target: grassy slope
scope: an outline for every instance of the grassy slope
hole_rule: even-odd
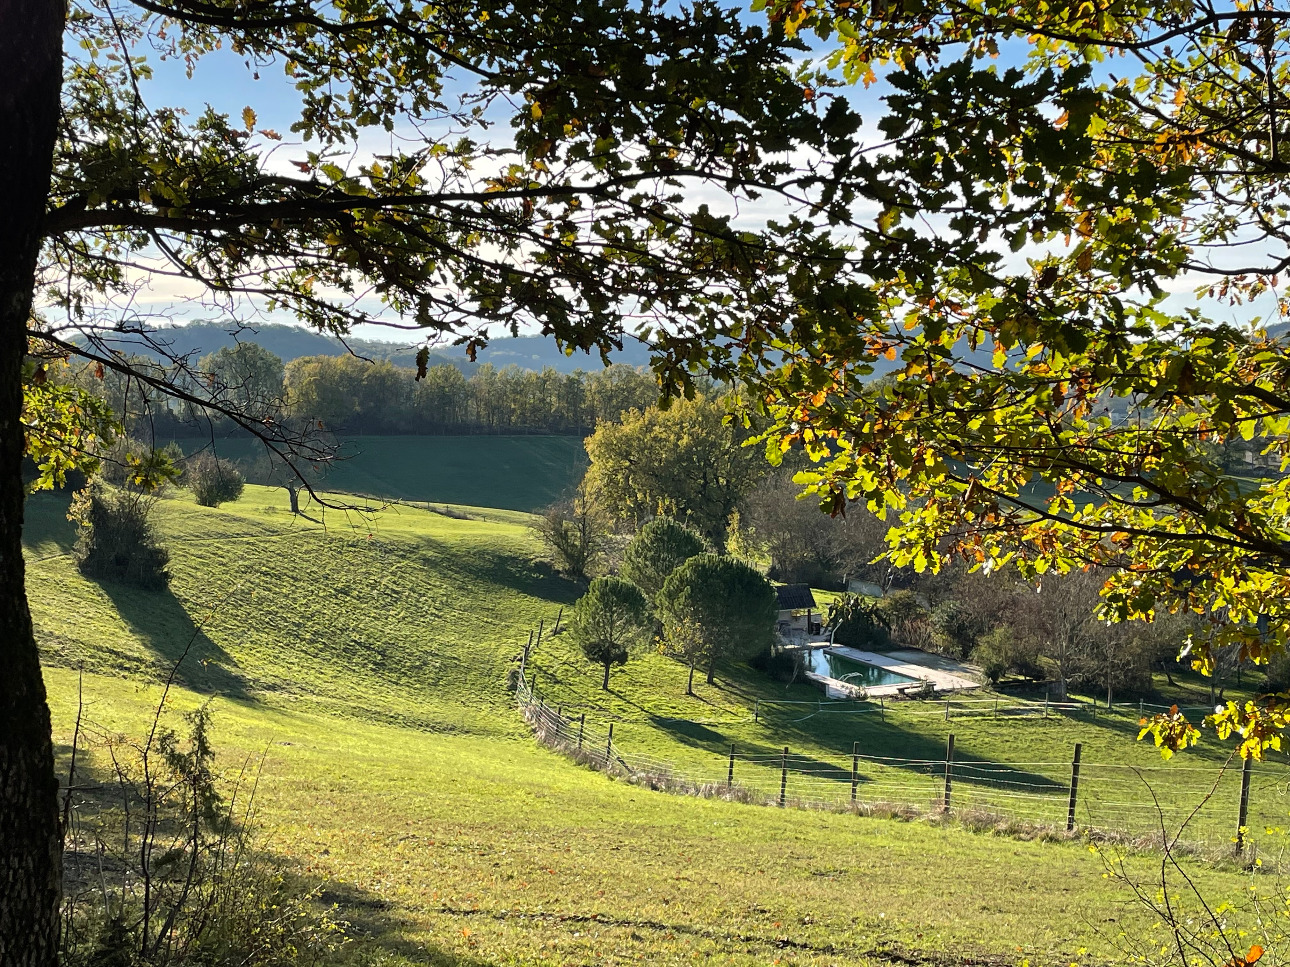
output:
[[[341,450],[342,458],[330,469],[324,485],[333,490],[403,500],[475,505],[533,512],[565,496],[578,482],[586,468],[587,457],[580,437],[531,435],[525,436],[367,436],[348,439]],[[254,440],[217,440],[216,451],[222,456],[237,459],[253,458],[261,454]]]
[[[30,595],[47,663],[59,737],[65,740],[74,716],[74,664],[86,665],[89,714],[100,724],[136,731],[157,690],[140,687],[192,643],[179,704],[219,691],[219,728],[230,754],[271,747],[263,798],[275,845],[311,875],[332,878],[329,891],[374,937],[363,946],[415,963],[678,962],[706,952],[733,964],[861,962],[882,947],[1067,963],[1084,947],[1103,957],[1113,950],[1115,931],[1142,927],[1102,878],[1100,861],[1078,845],[1023,843],[929,825],[750,807],[653,793],[584,771],[535,746],[507,700],[503,678],[528,629],[578,592],[534,560],[531,539],[512,514],[467,522],[409,509],[368,520],[327,518],[326,526],[288,516],[282,493],[250,487],[243,502],[212,512],[180,499],[161,501],[157,518],[172,550],[173,589],[161,595],[96,585],[79,577],[66,553],[71,537],[58,496],[40,495],[29,503]],[[722,687],[683,698],[683,668],[650,655],[617,674],[605,714],[619,718],[623,746],[674,759],[709,758],[728,739],[772,747],[784,742],[821,757],[848,745],[860,719],[786,713],[753,726],[746,705],[755,694],[783,695],[782,687],[722,672]],[[1106,754],[1130,754],[1123,729],[1055,720],[959,730],[962,747],[981,757],[1034,759],[1037,746],[1102,735]],[[598,700],[594,671],[573,660],[558,636],[537,652],[541,687],[585,704]],[[893,715],[886,726],[894,749],[939,744],[938,725]],[[1207,885],[1231,893],[1240,878],[1202,870]],[[681,726],[668,715],[716,724]]]

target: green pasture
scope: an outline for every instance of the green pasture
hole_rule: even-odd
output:
[[[473,435],[469,436],[364,436],[344,439],[338,460],[328,468],[321,484],[325,489],[397,500],[471,505],[533,512],[567,496],[584,474],[588,462],[581,437],[534,435],[498,436]],[[253,439],[232,439],[213,441],[180,440],[187,451],[206,445],[225,458],[246,462],[262,457],[264,449]]]
[[[155,518],[171,553],[172,587],[160,594],[89,582],[73,566],[65,495],[38,494],[28,502],[29,591],[63,754],[76,716],[77,668],[84,669],[85,716],[100,728],[139,733],[160,693],[157,684],[182,655],[174,704],[180,708],[214,696],[223,763],[231,769],[268,749],[260,804],[270,843],[355,924],[349,958],[389,964],[685,963],[712,958],[731,964],[891,963],[894,959],[1045,963],[1104,962],[1150,925],[1085,844],[1029,841],[943,824],[769,808],[655,792],[585,769],[540,746],[520,719],[505,682],[530,632],[576,600],[580,588],[551,571],[518,513],[477,511],[468,519],[399,506],[374,514],[288,514],[285,492],[249,486],[243,500],[214,510],[195,506],[182,490],[157,502]],[[983,716],[942,721],[931,706],[907,703],[886,713],[813,705],[817,692],[769,681],[742,665],[718,668],[717,684],[684,696],[685,668],[655,653],[614,672],[610,694],[560,635],[546,635],[529,660],[544,700],[586,717],[593,731],[614,722],[619,749],[689,770],[722,769],[731,743],[746,757],[783,747],[832,770],[847,765],[854,741],[868,754],[935,759],[953,728],[962,757],[984,763],[1057,763],[1028,769],[1057,785],[1072,742],[1083,741],[1085,761],[1159,764],[1153,752],[1133,742],[1130,716],[1006,720]],[[1208,892],[1233,897],[1265,880],[1205,862],[1187,867]],[[1135,876],[1159,875],[1159,856],[1146,852],[1128,858]],[[1260,824],[1283,813],[1260,794]],[[1216,746],[1189,761],[1209,767],[1219,759]],[[867,782],[899,768],[866,765]]]

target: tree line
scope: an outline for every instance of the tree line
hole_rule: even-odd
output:
[[[540,371],[483,364],[469,376],[451,364],[428,365],[422,372],[383,360],[372,361],[354,356],[306,356],[286,362],[254,342],[245,342],[207,355],[187,369],[141,357],[133,362],[134,369],[185,387],[193,400],[174,400],[137,376],[90,364],[70,367],[62,378],[104,400],[132,436],[150,442],[174,438],[239,432],[236,424],[202,407],[203,401],[226,405],[255,419],[310,426],[339,434],[420,435],[498,433],[590,434],[598,423],[615,420],[626,410],[645,408],[658,397],[658,385],[649,373],[624,364],[565,374],[549,366]]]

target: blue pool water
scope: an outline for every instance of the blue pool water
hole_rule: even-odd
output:
[[[809,671],[864,688],[885,685],[902,685],[917,682],[914,678],[889,671],[874,665],[827,653],[822,649],[811,649],[807,656],[807,667]]]

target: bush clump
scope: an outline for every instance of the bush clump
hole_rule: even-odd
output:
[[[806,668],[805,655],[801,649],[792,650],[771,646],[753,656],[748,663],[751,667],[775,680],[788,683],[800,680]]]
[[[1038,645],[1032,640],[1016,636],[1011,629],[1004,625],[996,628],[983,637],[971,656],[981,667],[984,674],[992,684],[996,684],[1008,674],[1013,673],[1036,680],[1045,676],[1041,665]]]
[[[216,507],[222,503],[236,501],[243,494],[246,479],[234,463],[203,452],[190,459],[185,468],[184,481],[193,493],[198,504],[207,507]]]
[[[169,581],[169,552],[162,546],[149,518],[152,500],[141,493],[113,490],[96,483],[79,492],[73,501],[69,516],[80,524],[80,533],[72,552],[79,569],[87,577],[107,580],[153,590],[165,588]]]
[[[891,626],[887,617],[879,606],[862,596],[855,594],[844,594],[838,598],[829,611],[827,624],[833,631],[831,640],[836,644],[869,649],[880,649],[888,647],[891,642]]]
[[[188,729],[176,732],[157,715],[150,737],[141,740],[109,733],[93,751],[112,767],[82,787],[87,791],[69,804],[68,861],[65,867],[60,962],[67,967],[319,967],[345,943],[344,925],[319,908],[320,886],[311,886],[257,847],[254,777],[245,772],[230,785],[216,768],[209,703],[184,716]]]

